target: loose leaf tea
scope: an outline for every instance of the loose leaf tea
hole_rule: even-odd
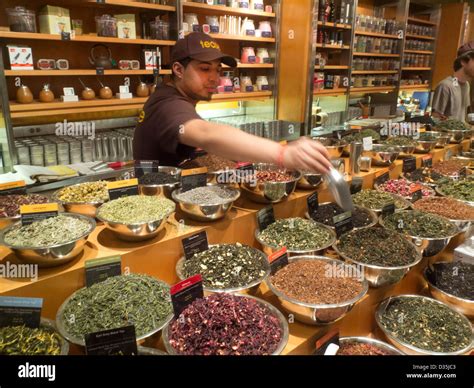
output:
[[[474,301],[474,265],[466,262],[456,261],[455,262],[445,263],[436,263],[433,265],[433,269],[428,268],[427,273],[428,278],[434,286],[447,293],[457,297]]]
[[[178,176],[163,172],[151,172],[153,173],[148,173],[142,176],[138,179],[138,183],[141,185],[158,185],[173,184],[178,182],[179,181]]]
[[[216,293],[202,299],[197,299],[182,312],[179,318],[171,323],[169,329],[170,344],[179,354],[188,355],[269,355],[276,351],[281,341],[283,333],[278,317],[274,315],[263,305],[254,299],[222,293]]]
[[[442,192],[446,196],[450,197],[464,201],[474,202],[474,181],[470,180],[462,180],[464,181],[452,182],[448,182],[440,184],[439,188]]]
[[[435,184],[447,178],[442,175],[438,173],[427,167],[423,167],[415,170],[411,172],[404,174],[404,177],[408,180],[412,182],[423,183]]]
[[[459,175],[462,169],[463,170],[465,166],[466,165],[462,162],[457,160],[448,160],[444,161],[440,161],[434,164],[432,168],[433,172],[446,176],[452,176]]]
[[[362,143],[362,138],[372,137],[373,141],[379,141],[381,137],[379,133],[372,129],[366,129],[359,132],[354,133],[343,137],[343,140],[347,142],[348,143],[358,142]]]
[[[430,197],[418,201],[414,204],[414,208],[417,210],[435,214],[445,217],[451,220],[474,220],[474,207],[455,199],[447,197]]]
[[[39,204],[46,203],[50,201],[47,197],[37,194],[22,195],[14,194],[9,195],[0,196],[0,218],[10,217],[14,217],[20,215],[20,206],[25,205]]]
[[[59,215],[26,225],[18,225],[9,230],[4,236],[4,241],[8,244],[14,247],[29,247],[42,248],[62,244],[73,241],[86,234],[91,228],[90,223],[84,219],[68,216]]]
[[[407,207],[406,203],[400,199],[394,197],[388,193],[378,191],[368,189],[370,190],[363,190],[356,194],[352,196],[354,204],[374,210],[380,210],[387,204],[395,202],[395,207],[398,209],[402,209]]]
[[[69,334],[77,338],[82,338],[86,334],[125,326],[134,325],[137,337],[147,334],[163,324],[172,313],[172,309],[169,292],[169,286],[147,275],[131,274],[112,277],[76,292],[66,305],[63,312],[62,317],[66,330]]]
[[[358,342],[345,342],[340,345],[340,347],[337,353],[338,356],[383,356],[390,355],[392,354],[373,344]]]
[[[236,195],[235,191],[230,189],[226,187],[216,186],[203,186],[179,194],[177,197],[180,201],[198,205],[207,205],[207,206],[224,204],[228,202]]]
[[[316,250],[326,246],[331,243],[333,237],[329,231],[321,226],[312,221],[299,218],[289,218],[287,219],[280,219],[268,226],[265,230],[260,232],[259,237],[264,243],[274,247],[281,247],[285,246],[289,250]]]
[[[322,223],[328,226],[334,227],[334,222],[333,217],[341,214],[346,213],[341,207],[333,203],[328,204],[323,204],[319,206],[317,212],[311,217],[317,222]],[[352,218],[353,226],[356,228],[364,227],[370,225],[373,221],[372,217],[367,209],[359,208],[355,208],[352,214]]]
[[[107,182],[103,181],[99,181],[97,182],[88,182],[64,188],[59,192],[57,196],[60,201],[67,202],[78,203],[99,202],[103,202],[108,201],[109,197],[107,186]]]
[[[363,286],[357,277],[357,272],[355,267],[351,278],[350,273],[345,274],[345,269],[350,268],[341,264],[338,268],[329,262],[320,260],[302,260],[294,260],[278,271],[271,277],[271,281],[274,287],[288,297],[301,302],[312,304],[333,304],[345,302],[353,299],[359,295],[363,290]]]
[[[43,326],[39,328],[32,328],[24,326],[8,326],[0,328],[0,355],[59,355],[61,352],[61,337],[51,328]]]
[[[463,316],[448,307],[428,298],[419,297],[413,298],[405,298],[401,297],[391,301],[382,315],[380,321],[381,325],[394,337],[415,347],[430,351],[442,353],[456,352],[465,348],[472,343],[472,329]]]
[[[190,259],[185,260],[182,271],[186,279],[197,274],[202,274],[203,282],[205,287],[221,289],[242,287],[264,277],[267,272],[268,266],[265,258],[260,252],[253,248],[238,243],[236,244],[227,244],[214,246],[205,251],[196,254]]]
[[[259,182],[287,182],[293,180],[294,178],[292,174],[284,170],[278,171],[272,170],[264,171],[266,170],[256,171],[256,177]]]
[[[404,197],[411,198],[414,190],[417,189],[417,186],[421,186],[422,193],[423,197],[434,196],[435,192],[431,189],[425,186],[422,186],[417,183],[410,182],[405,179],[391,179],[382,184],[378,186],[378,190],[384,191],[385,192],[395,194]]]
[[[174,202],[164,198],[152,196],[129,196],[116,199],[106,203],[99,208],[98,213],[99,217],[108,221],[127,224],[150,222],[159,220],[164,218],[174,211],[175,207]]]
[[[393,137],[386,139],[388,140],[383,141],[383,145],[384,144],[392,146],[408,146],[412,147],[417,145],[417,141],[412,138],[404,136],[396,136],[398,137]]]
[[[236,163],[230,160],[215,155],[207,154],[198,156],[198,157],[192,160],[187,161],[180,165],[180,168],[187,169],[191,169],[203,167],[207,167],[209,172],[213,172],[222,171],[228,169],[235,169]]]
[[[382,228],[367,228],[353,231],[342,236],[337,244],[338,250],[352,260],[364,264],[375,265],[385,267],[402,266],[412,264],[419,258],[419,254],[414,246],[407,241],[401,234]]]
[[[454,235],[457,230],[456,225],[444,218],[433,214],[417,211],[403,211],[387,216],[384,220],[385,227],[392,230],[412,236],[424,238],[443,238]]]
[[[449,120],[440,121],[436,124],[436,128],[443,131],[455,130],[459,130],[466,131],[470,130],[470,127],[468,126],[462,121],[455,119],[447,119]]]

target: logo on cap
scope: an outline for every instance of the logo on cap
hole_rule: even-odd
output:
[[[218,43],[214,41],[202,41],[201,39],[200,44],[202,48],[210,48],[220,50],[220,47]]]

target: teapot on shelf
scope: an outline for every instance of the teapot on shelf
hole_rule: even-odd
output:
[[[90,49],[89,61],[94,68],[100,68],[109,69],[113,68],[113,64],[112,55],[110,48],[103,44],[96,44]],[[100,47],[104,48],[108,53],[99,53],[97,56],[95,50]]]

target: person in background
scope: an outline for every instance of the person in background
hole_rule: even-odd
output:
[[[222,63],[235,68],[237,64],[235,59],[222,53],[218,43],[205,33],[191,33],[176,43],[171,53],[172,73],[172,83],[159,85],[147,101],[140,115],[133,142],[134,160],[158,160],[161,165],[177,166],[185,160],[192,157],[198,147],[212,154],[234,161],[272,163],[290,169],[314,171],[327,174],[331,165],[328,152],[321,143],[303,137],[285,146],[273,141],[245,133],[237,128],[205,121],[196,113],[196,104],[200,101],[209,101],[219,85]]]
[[[433,99],[432,108],[433,116],[443,119],[452,118],[462,121],[466,121],[466,116],[471,105],[470,92],[470,86],[469,82],[474,80],[474,42],[470,42],[458,48],[457,57],[453,63],[454,74],[441,81],[436,88]]]

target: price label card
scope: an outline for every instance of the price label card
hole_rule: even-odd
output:
[[[125,94],[129,93],[129,86],[127,85],[123,85],[119,86],[119,93],[121,94]]]
[[[188,169],[182,171],[181,176],[181,187],[182,193],[199,187],[203,187],[207,185],[207,167],[202,168]]]
[[[307,202],[308,212],[309,216],[314,219],[319,207],[318,193],[316,192],[315,192],[307,198]]]
[[[73,87],[67,87],[63,88],[63,95],[66,96],[73,96],[75,95],[75,91]]]
[[[275,218],[273,206],[269,206],[265,208],[264,208],[257,212],[257,220],[258,226],[260,230],[261,231],[265,230],[269,225],[275,222]]]
[[[139,179],[140,178],[147,174],[151,173],[155,173],[159,171],[159,161],[157,160],[135,160],[134,163],[135,178]]]
[[[192,258],[196,254],[208,250],[209,248],[208,240],[206,231],[202,231],[189,237],[182,240],[182,244],[184,253],[186,259]]]
[[[413,171],[416,170],[416,157],[408,157],[403,160],[403,173],[408,173]]]
[[[433,161],[432,156],[430,153],[429,155],[423,156],[422,161],[422,166],[425,167],[431,168],[433,164]]]
[[[415,185],[411,191],[412,201],[413,202],[415,202],[423,197],[422,189],[421,185]]]
[[[104,75],[104,68],[102,67],[97,67],[96,70],[96,75]]]
[[[177,319],[183,310],[196,299],[204,298],[202,276],[199,274],[184,280],[171,287],[170,291],[171,297],[175,318]]]
[[[337,237],[340,237],[341,235],[350,231],[353,229],[353,225],[352,214],[350,211],[338,215],[333,217],[333,220]]]
[[[374,179],[376,180],[373,182],[377,185],[381,185],[390,179],[389,173],[388,171],[384,173],[383,173]]]
[[[372,137],[367,137],[363,138],[363,147],[364,151],[371,151],[373,148],[373,141]]]
[[[85,347],[87,355],[101,355],[105,356],[114,355],[138,355],[135,327],[132,325],[129,326],[91,333],[85,335]]]
[[[61,32],[61,40],[66,41],[70,41],[71,39],[71,33],[69,32],[63,32],[65,31]]]
[[[288,265],[288,256],[286,247],[284,247],[279,250],[268,256],[268,260],[270,264],[271,269],[271,273],[272,275],[279,271],[279,270],[287,265]]]
[[[315,350],[314,355],[335,355],[339,349],[340,344],[339,343],[339,329],[334,329],[325,333],[317,339],[315,346]]]
[[[123,197],[129,196],[138,195],[138,179],[135,178],[131,179],[123,180],[112,182],[108,182],[107,187],[110,199],[111,200],[117,199]]]
[[[103,281],[110,277],[117,276],[121,275],[121,256],[117,255],[104,258],[98,259],[89,260],[85,261],[85,270],[86,286],[89,287],[92,285]]]
[[[13,195],[11,194],[25,195],[26,193],[26,185],[25,181],[21,180],[22,181],[17,181],[0,184],[0,196],[5,195]]]
[[[57,203],[46,203],[44,204],[22,205],[20,208],[21,221],[22,225],[27,225],[49,218],[53,217],[58,216],[59,207]]]
[[[357,177],[353,177],[351,182],[350,189],[351,194],[355,194],[361,191],[363,186],[363,178]]]
[[[382,209],[381,214],[383,218],[394,213],[396,208],[394,202],[393,202],[385,205]]]
[[[43,303],[43,298],[26,298],[20,297],[0,296],[0,327],[11,326],[17,326],[24,325],[33,328],[38,328],[40,325],[41,312]]]

